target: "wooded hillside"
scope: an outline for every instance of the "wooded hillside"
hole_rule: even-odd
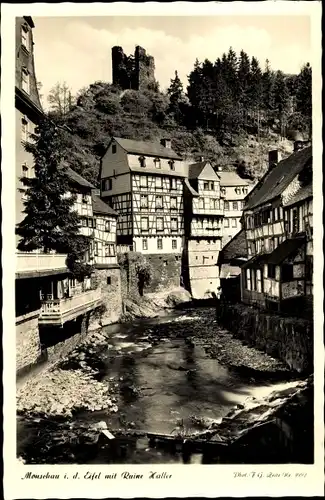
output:
[[[72,168],[97,185],[100,158],[103,154],[112,135],[127,138],[154,141],[167,136],[172,139],[172,147],[187,160],[195,159],[201,155],[210,160],[214,166],[221,165],[228,169],[238,169],[257,179],[264,173],[267,164],[267,152],[271,149],[279,148],[285,156],[292,151],[292,143],[298,130],[306,139],[311,136],[311,116],[312,112],[311,83],[312,71],[308,62],[298,75],[288,75],[272,70],[267,60],[263,70],[255,57],[250,57],[242,50],[238,56],[231,48],[213,63],[207,59],[203,62],[195,61],[193,69],[188,76],[188,85],[185,91],[176,71],[167,92],[122,90],[107,82],[96,82],[81,90],[77,97],[72,97],[67,86],[58,84],[53,89],[49,98],[51,109],[50,115],[61,125],[66,125],[66,143]]]

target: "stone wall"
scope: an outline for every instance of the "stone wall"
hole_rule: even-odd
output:
[[[142,261],[149,265],[151,277],[150,284],[144,287],[143,293],[150,293],[166,291],[178,288],[181,284],[181,254],[151,254],[145,255],[134,252],[130,252],[125,254],[119,254],[119,261],[121,269],[121,287],[122,299],[129,298],[133,298],[138,299],[140,296],[138,282],[138,277],[136,268],[138,262]]]
[[[102,325],[113,323],[117,322],[121,316],[122,310],[121,274],[120,268],[113,268],[96,269],[92,277],[93,284],[101,289],[103,300],[103,307],[99,318]]]
[[[41,356],[41,348],[38,327],[38,314],[37,312],[31,316],[16,318],[16,372],[19,373],[36,363]]]
[[[236,336],[249,344],[262,350],[272,356],[280,359],[286,363],[291,369],[300,373],[311,373],[313,370],[313,322],[310,320],[291,317],[286,317],[275,314],[263,312],[255,308],[239,304],[224,304],[219,307],[217,314],[219,323],[226,328]]]

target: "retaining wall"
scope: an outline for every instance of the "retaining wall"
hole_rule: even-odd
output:
[[[244,340],[249,344],[262,350],[272,356],[280,359],[286,363],[290,368],[300,373],[313,373],[313,323],[311,320],[292,317],[286,317],[276,314],[264,312],[258,309],[240,304],[223,304],[218,309],[217,314],[219,323],[233,333],[236,337]]]

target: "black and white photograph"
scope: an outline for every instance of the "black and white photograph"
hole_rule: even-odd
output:
[[[5,183],[1,197],[12,200],[12,223],[6,226],[14,241],[11,265],[15,322],[9,332],[13,342],[14,410],[11,423],[16,419],[15,465],[20,471],[21,487],[32,479],[55,479],[55,466],[84,466],[74,479],[88,480],[95,489],[96,480],[135,479],[148,464],[158,491],[172,476],[172,465],[181,465],[189,477],[192,465],[235,466],[230,481],[242,474],[269,480],[287,474],[297,488],[305,473],[283,472],[279,465],[316,465],[316,448],[323,439],[322,423],[315,425],[315,351],[323,352],[323,339],[314,340],[316,299],[322,295],[322,262],[320,213],[322,172],[320,121],[315,122],[315,87],[321,85],[318,60],[314,53],[312,16],[298,11],[295,15],[234,10],[233,15],[168,13],[168,7],[159,15],[139,14],[135,11],[110,14],[108,7],[84,14],[64,14],[62,3],[48,15],[29,4],[21,5],[10,30],[15,46],[11,53],[12,83],[12,125],[10,131],[14,148],[11,165],[2,165],[11,178],[12,191]],[[297,2],[262,2],[293,5]]]

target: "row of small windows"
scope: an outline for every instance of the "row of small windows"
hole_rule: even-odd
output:
[[[95,228],[97,227],[97,223],[96,218],[86,217],[82,217],[81,220],[81,226],[84,227]],[[105,232],[111,232],[111,222],[109,221],[105,221]]]
[[[198,202],[199,208],[199,209],[210,210],[208,209],[219,210],[220,208],[220,201],[219,199],[205,198],[199,198]]]
[[[157,249],[159,250],[163,250],[163,241],[160,237],[158,240],[157,238]],[[147,239],[143,239],[142,242],[142,250],[148,250],[148,241]],[[172,239],[171,244],[172,242],[172,249],[175,250],[177,249],[177,241],[176,239]]]
[[[230,226],[230,221],[231,223],[231,227],[236,228],[239,224],[239,220],[236,219],[238,218],[225,218],[224,221],[224,226],[225,228],[229,228]]]
[[[164,218],[162,217],[156,217],[156,230],[159,231],[164,231],[165,226],[164,223]],[[141,231],[149,231],[149,217],[141,217]],[[172,232],[173,231],[178,231],[178,219],[172,217],[170,220],[171,224],[170,227]]]
[[[276,207],[274,208],[266,208],[253,215],[246,217],[246,229],[250,229],[262,226],[264,224],[275,222],[282,220],[283,216],[283,211],[282,207]]]
[[[108,191],[112,190],[112,179],[103,179],[101,182],[101,187],[102,191]],[[148,188],[148,177],[144,175],[143,175],[141,176],[140,177],[140,187],[143,188]],[[169,186],[170,190],[176,190],[177,188],[177,179],[173,178],[169,179]],[[155,179],[155,188],[158,189],[162,189],[163,185],[163,180],[160,176]]]
[[[146,161],[147,163],[147,159],[143,156],[140,156],[138,159],[139,162],[141,167],[144,168],[147,166]],[[154,158],[153,161],[156,169],[161,169],[161,162],[160,158]],[[170,170],[174,171],[175,169],[175,164],[174,160],[169,160],[168,163]]]
[[[116,255],[116,253],[115,244],[112,244],[108,243],[104,245],[104,256],[106,257],[110,256],[111,257],[115,257]],[[91,249],[91,250],[95,256],[98,256],[99,254],[99,242],[95,241],[94,243],[93,241],[93,246]]]
[[[141,195],[140,202],[140,207],[143,209],[148,209],[149,207],[149,202],[148,195]],[[155,199],[155,209],[163,209],[163,196],[156,196]],[[177,209],[177,197],[170,197],[170,209],[173,210]]]
[[[235,189],[235,193],[238,195],[247,195],[248,193],[248,188],[246,187],[236,187]],[[221,187],[220,189],[222,194],[225,195],[226,193],[226,187]]]
[[[232,210],[236,211],[238,210],[242,210],[243,208],[244,203],[241,201],[231,201],[233,202],[228,201],[224,201],[224,210],[227,211]]]

